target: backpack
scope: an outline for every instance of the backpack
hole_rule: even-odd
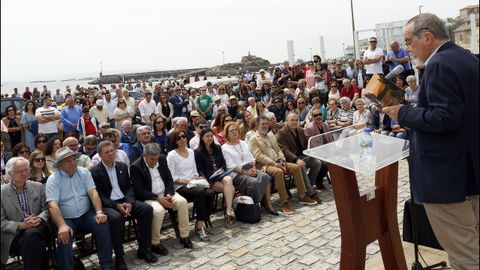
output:
[[[235,198],[234,203],[235,204],[236,202],[235,215],[236,220],[247,223],[252,223],[250,224],[258,223],[261,219],[260,207],[258,203],[255,203],[251,197],[247,196],[240,196]]]

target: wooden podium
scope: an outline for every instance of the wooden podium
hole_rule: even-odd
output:
[[[340,269],[364,269],[367,245],[378,239],[385,269],[407,269],[406,262],[400,237],[397,218],[397,195],[398,161],[408,156],[408,141],[382,135],[372,134],[373,140],[372,155],[368,158],[362,158],[360,154],[360,135],[351,136],[334,142],[303,151],[306,155],[320,159],[327,162],[332,182],[341,231],[341,254]],[[360,192],[356,176],[356,172],[360,174],[375,176],[375,185]]]

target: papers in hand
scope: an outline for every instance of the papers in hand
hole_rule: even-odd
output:
[[[218,181],[222,179],[226,176],[230,174],[233,170],[233,168],[225,171],[224,170],[223,168],[220,168],[211,175],[209,179],[212,181]]]

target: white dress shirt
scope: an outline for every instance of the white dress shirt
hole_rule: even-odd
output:
[[[119,200],[125,198],[125,196],[121,190],[119,186],[118,181],[115,164],[115,161],[112,167],[107,166],[102,160],[102,163],[107,172],[112,188],[111,196],[110,197],[111,200]]]

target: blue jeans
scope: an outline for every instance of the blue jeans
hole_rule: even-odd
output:
[[[107,222],[98,225],[95,220],[95,214],[93,208],[78,218],[69,219],[65,218],[66,223],[75,233],[79,231],[82,232],[94,233],[96,237],[97,252],[99,259],[101,267],[111,268],[113,264],[112,253],[112,245],[109,227],[109,223]],[[73,269],[74,262],[73,261],[73,250],[72,246],[73,242],[73,237],[71,237],[69,243],[65,245],[59,243],[57,247],[57,260],[59,269]]]

